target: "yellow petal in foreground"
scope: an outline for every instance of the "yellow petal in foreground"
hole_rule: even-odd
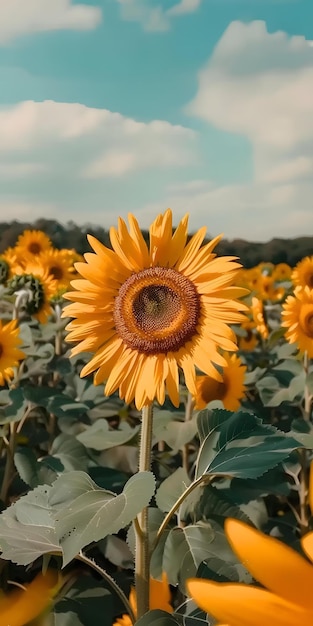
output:
[[[26,357],[25,353],[18,348],[22,342],[19,336],[19,329],[17,326],[17,321],[14,320],[3,325],[0,319],[0,387],[3,386],[13,378],[14,373],[13,367],[17,367],[20,361]]]
[[[13,591],[6,596],[0,599],[0,622],[1,626],[24,626],[42,614],[50,606],[58,588],[58,576],[56,572],[48,571],[45,575],[39,574],[31,583],[26,586],[24,590],[19,589]]]
[[[299,606],[283,600],[274,594],[262,589],[247,585],[240,584],[216,583],[199,579],[190,579],[187,584],[189,594],[201,609],[212,615],[220,621],[226,622],[231,626],[311,626],[313,618],[313,609],[309,611]]]
[[[170,603],[171,598],[171,594],[166,575],[164,572],[160,581],[150,577],[150,592],[149,607],[151,611],[157,609],[172,613],[173,609]],[[130,618],[126,613],[123,616],[117,619],[113,626],[131,626],[132,623]],[[137,603],[135,590],[132,586],[129,598],[130,604],[135,616],[137,615]]]
[[[183,218],[173,234],[172,227],[172,212],[168,210],[156,218],[149,229],[149,246],[144,240],[135,217],[129,216],[129,230],[123,220],[119,218],[118,229],[110,228],[112,251],[93,238],[88,238],[94,252],[85,255],[85,263],[79,263],[74,267],[83,278],[72,283],[74,290],[64,296],[73,302],[65,308],[63,316],[77,318],[68,324],[68,341],[78,343],[71,353],[84,352],[87,338],[90,349],[95,355],[83,369],[82,376],[95,371],[95,383],[106,382],[105,393],[109,395],[119,389],[120,397],[130,402],[134,399],[138,410],[157,399],[160,404],[164,403],[166,389],[173,404],[178,405],[178,367],[183,370],[187,387],[191,393],[195,392],[195,367],[217,380],[221,378],[215,366],[221,363],[220,347],[232,351],[237,350],[234,334],[228,324],[240,323],[244,318],[241,312],[247,307],[237,300],[247,292],[239,287],[234,290],[234,279],[240,267],[231,256],[218,258],[212,252],[219,238],[202,247],[206,229],[201,229],[187,242],[187,216]],[[119,346],[114,363],[111,358],[113,345]]]
[[[199,607],[230,626],[262,626],[267,623],[273,626],[310,626],[313,622],[313,600],[312,596],[313,580],[313,565],[296,552],[275,538],[270,537],[238,520],[228,519],[225,524],[226,534],[233,550],[255,579],[263,585],[265,589],[242,584],[221,584],[199,579],[192,579],[187,582],[188,591]],[[302,547],[312,561],[313,558],[313,532],[302,538]]]

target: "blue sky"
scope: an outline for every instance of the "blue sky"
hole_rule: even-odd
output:
[[[230,239],[240,237],[256,241],[313,234],[313,0],[43,0],[0,0],[0,219],[34,219],[41,216],[80,223],[98,223],[108,228],[120,216],[134,211],[145,228],[160,210],[173,209],[175,222],[189,211],[191,230],[205,224],[212,235],[222,232]]]

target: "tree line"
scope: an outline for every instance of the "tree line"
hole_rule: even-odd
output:
[[[15,220],[10,222],[0,222],[0,254],[7,248],[15,245],[18,237],[25,229],[36,229],[44,231],[50,238],[54,247],[75,249],[78,253],[82,254],[90,249],[86,237],[88,233],[93,235],[110,248],[109,231],[98,225],[86,224],[80,227],[72,221],[62,224],[55,220],[42,218],[31,222],[20,222]],[[249,268],[254,266],[263,261],[270,262],[277,264],[283,262],[293,266],[304,257],[313,255],[313,236],[288,239],[275,238],[267,242],[252,242],[241,239],[228,240],[224,238],[218,245],[216,250],[219,255],[231,255],[238,256],[244,267]],[[148,239],[148,231],[143,231],[144,238]]]

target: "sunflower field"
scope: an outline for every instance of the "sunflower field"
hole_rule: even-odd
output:
[[[207,241],[205,227],[189,237],[187,215],[174,230],[170,209],[152,222],[147,243],[133,214],[110,229],[111,248],[89,235],[83,258],[72,249],[55,249],[45,232],[27,229],[0,257],[0,577],[0,626],[233,626],[308,626],[313,623],[313,427],[312,423],[313,367],[313,256],[304,258],[294,268],[265,262],[247,271],[236,257],[217,256],[214,250],[221,237]]]

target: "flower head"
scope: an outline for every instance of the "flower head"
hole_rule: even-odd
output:
[[[251,310],[254,322],[257,330],[263,339],[267,339],[269,333],[264,317],[264,311],[263,304],[261,300],[253,296],[252,301]]]
[[[14,377],[13,367],[18,366],[20,360],[24,359],[26,355],[19,347],[22,343],[22,342],[19,336],[19,329],[17,326],[17,321],[14,320],[3,325],[0,319],[0,386],[4,386],[8,382]]]
[[[42,231],[38,230],[25,230],[18,238],[15,249],[16,254],[18,258],[24,259],[25,255],[32,258],[37,256],[52,246],[50,238]]]
[[[213,250],[220,237],[201,247],[205,234],[205,228],[200,229],[187,243],[187,217],[183,218],[173,234],[172,229],[172,214],[169,210],[157,217],[150,227],[150,244],[148,248],[133,214],[129,216],[129,232],[124,221],[119,218],[118,229],[111,228],[110,237],[113,250],[108,249],[92,236],[87,239],[95,252],[85,254],[86,263],[76,263],[76,269],[84,279],[71,281],[75,290],[65,296],[74,302],[65,308],[64,316],[77,318],[68,324],[68,341],[80,342],[72,351],[72,355],[84,351],[95,352],[94,356],[81,372],[83,376],[95,371],[95,385],[107,380],[104,392],[109,395],[118,389],[121,397],[128,403],[134,399],[138,409],[150,404],[155,398],[163,405],[166,389],[173,404],[178,406],[178,367],[183,370],[187,387],[193,395],[196,391],[195,366],[211,377],[222,380],[214,365],[225,365],[225,359],[220,355],[219,348],[232,351],[237,349],[234,333],[227,324],[242,321],[245,305],[235,299],[247,292],[241,288],[231,286],[240,265],[231,257],[214,258]]]
[[[295,286],[308,287],[309,289],[313,289],[313,256],[307,256],[298,263],[292,273],[291,278]]]
[[[307,351],[309,357],[313,358],[313,289],[297,287],[294,292],[294,296],[288,296],[283,306],[282,317],[283,319],[282,326],[287,328],[286,337],[290,344],[297,343],[301,352]]]
[[[45,323],[52,312],[50,301],[52,297],[57,291],[57,283],[48,273],[47,269],[37,261],[29,261],[23,266],[16,266],[14,270],[15,274],[7,285],[10,293],[15,293],[20,303],[21,307],[25,309],[28,315],[35,317],[41,323]]]
[[[197,394],[195,398],[195,408],[200,409],[204,408],[208,403],[214,400],[221,400],[225,408],[230,411],[237,411],[240,406],[240,401],[245,395],[245,391],[244,380],[246,369],[241,360],[236,354],[224,354],[227,365],[223,369],[223,381],[220,382],[208,376],[198,376],[196,382],[197,390]]]
[[[312,597],[313,575],[313,564],[277,539],[265,535],[261,532],[238,520],[228,519],[225,524],[226,534],[233,550],[255,578],[264,588],[238,583],[215,583],[207,580],[191,579],[186,583],[189,593],[201,609],[211,614],[222,623],[232,626],[263,626],[267,624],[275,626],[308,626],[313,623],[313,601]],[[313,560],[313,532],[301,539],[303,549],[312,562]]]

